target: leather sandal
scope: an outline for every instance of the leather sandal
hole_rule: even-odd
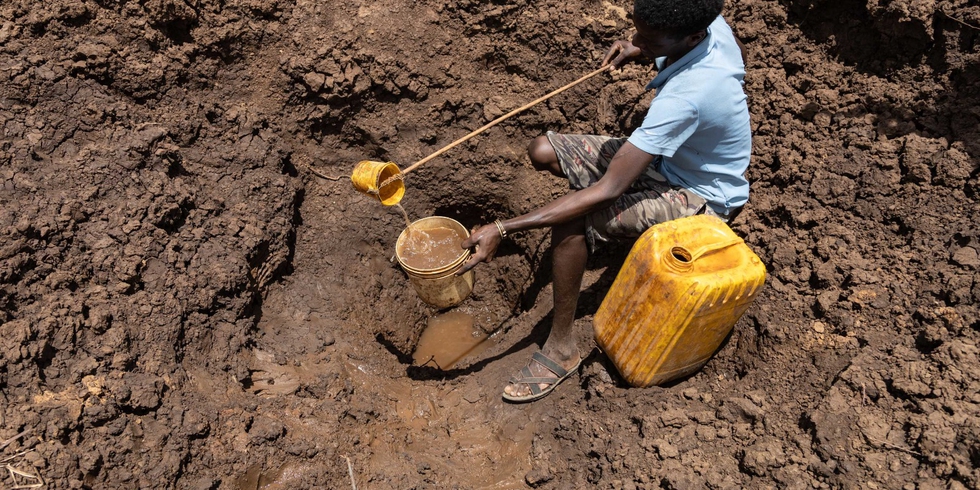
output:
[[[567,370],[561,367],[558,363],[539,352],[535,352],[526,366],[521,369],[518,374],[510,379],[510,384],[520,384],[527,385],[530,390],[530,394],[523,396],[513,396],[504,392],[502,396],[507,401],[518,403],[530,402],[542,398],[554,390],[556,386],[576,372],[581,364],[581,359],[571,368]],[[554,377],[533,376],[530,369],[530,362],[536,362],[553,373]],[[539,385],[546,384],[544,388]]]

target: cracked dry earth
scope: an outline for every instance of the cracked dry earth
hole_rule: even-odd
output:
[[[980,137],[980,7],[970,1],[730,0],[723,13],[748,50],[746,84],[754,130],[751,202],[732,227],[767,264],[767,284],[727,341],[702,371],[666,387],[628,388],[591,340],[591,320],[629,247],[612,247],[591,258],[577,323],[587,357],[581,373],[540,402],[514,407],[499,399],[504,384],[543,340],[551,317],[548,236],[544,231],[516,234],[478,274],[475,293],[459,307],[482,332],[497,332],[475,353],[445,371],[413,362],[412,353],[433,310],[423,304],[391,256],[404,218],[351,189],[347,175],[362,158],[412,163],[483,124],[596,68],[608,45],[631,34],[629,2],[589,0],[519,4],[498,1],[426,0],[354,3],[272,0],[5,0],[0,6],[0,443],[0,487],[243,489],[358,488],[599,488],[626,489],[814,488],[959,489],[980,487],[980,302],[978,208]],[[529,110],[427,164],[409,177],[405,207],[412,218],[447,215],[470,227],[529,210],[565,192],[562,183],[534,173],[523,153],[528,140],[546,131],[626,134],[639,122],[652,95],[641,90],[654,73],[646,64],[595,78]]]

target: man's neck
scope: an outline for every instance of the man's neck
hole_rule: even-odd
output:
[[[696,44],[690,47],[683,52],[676,55],[676,58],[670,57],[666,58],[662,67],[661,70],[665,69],[677,61],[685,56],[702,43],[708,38],[705,36]]]

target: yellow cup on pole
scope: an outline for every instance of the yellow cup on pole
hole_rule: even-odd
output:
[[[377,198],[384,206],[391,206],[399,203],[405,193],[405,188],[401,171],[395,163],[363,160],[356,165],[351,176],[352,184],[357,191]]]
[[[366,160],[362,161],[357,164],[351,177],[352,183],[357,191],[377,197],[383,205],[389,206],[398,204],[404,195],[405,187],[402,178],[403,174],[409,173],[419,166],[431,160],[452,148],[478,135],[505,120],[578,84],[600,73],[612,69],[613,65],[607,64],[578,79],[503,115],[481,127],[454,141],[448,145],[406,168],[403,173],[393,162],[381,162]]]

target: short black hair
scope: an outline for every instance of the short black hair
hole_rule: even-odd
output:
[[[635,0],[633,15],[652,29],[664,31],[673,37],[678,38],[692,34],[707,28],[722,11],[724,4],[724,0]]]

